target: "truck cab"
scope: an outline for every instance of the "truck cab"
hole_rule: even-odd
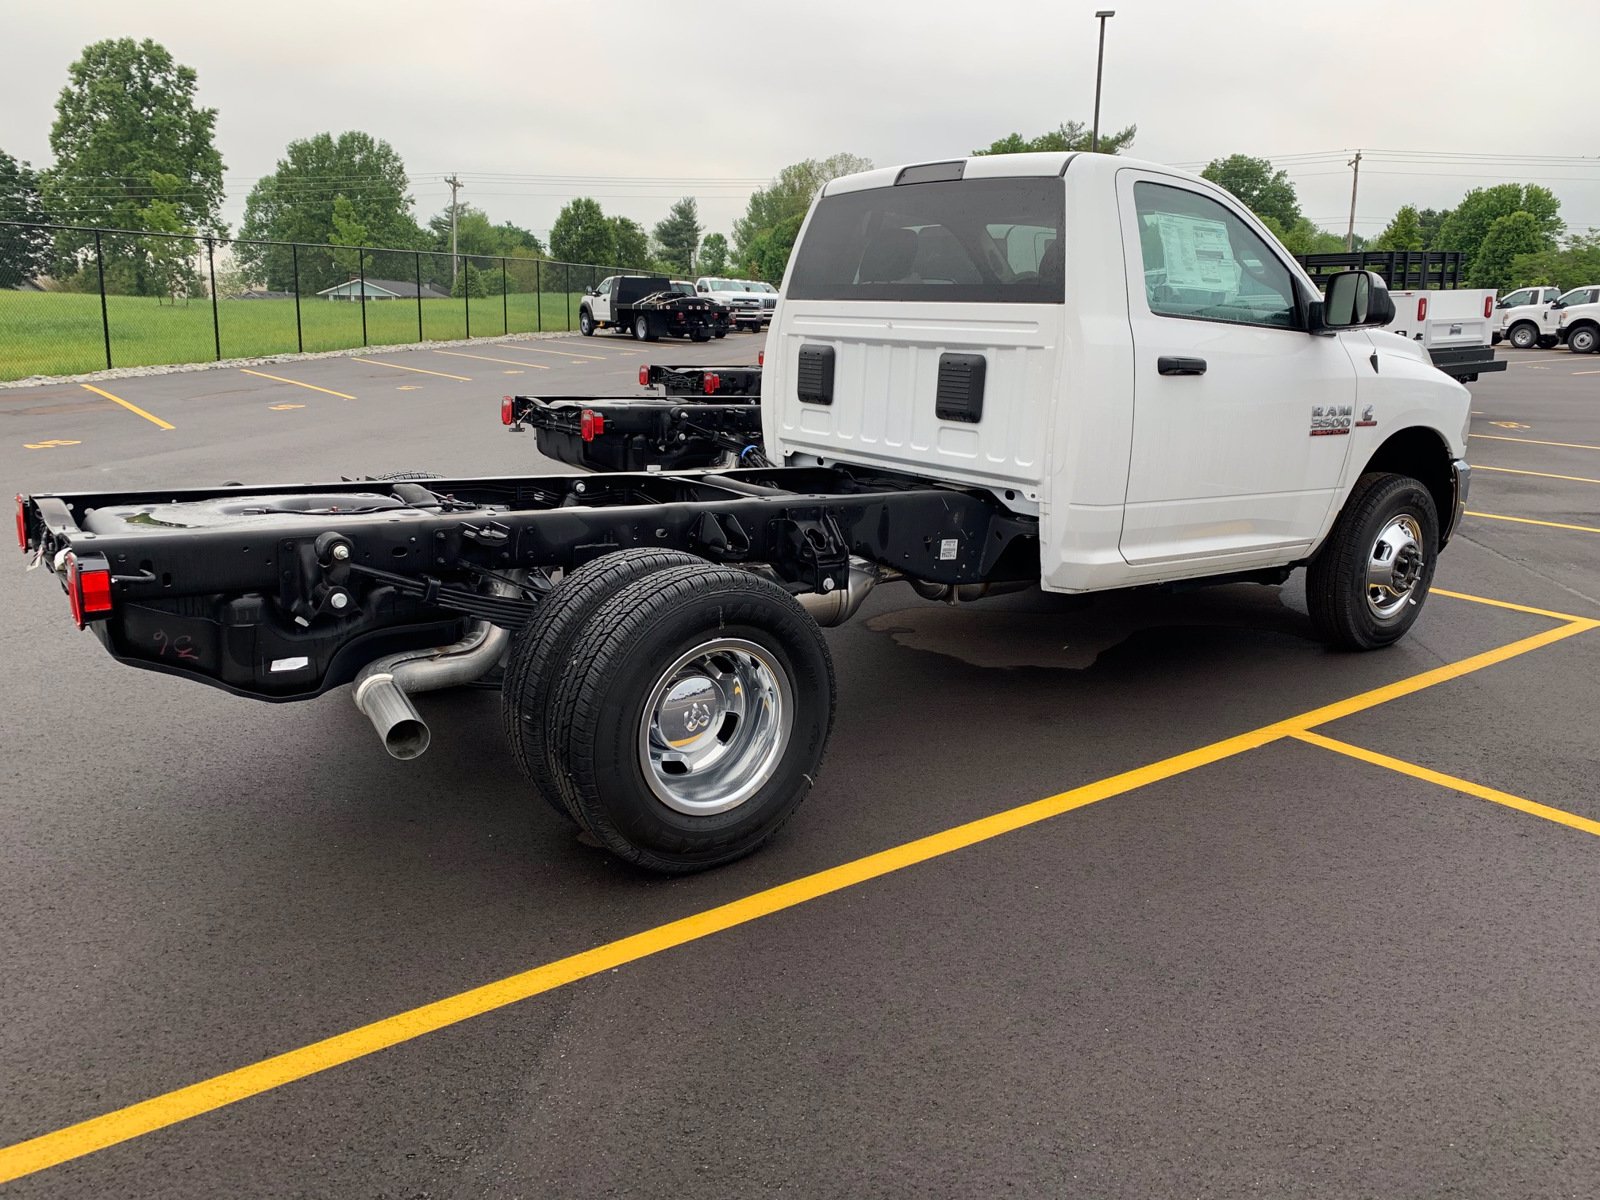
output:
[[[1600,287],[1577,288],[1562,297],[1556,317],[1556,335],[1559,342],[1566,345],[1573,353],[1595,353],[1600,346]]]
[[[1163,166],[1096,154],[1019,154],[873,171],[829,182],[810,212],[792,255],[766,352],[763,400],[766,453],[776,463],[913,470],[987,489],[1007,509],[1040,521],[1041,584],[1049,591],[1078,592],[1259,570],[1305,562],[1327,536],[1357,482],[1378,468],[1403,469],[1429,488],[1447,538],[1464,486],[1468,392],[1431,365],[1423,346],[1379,328],[1329,329],[1323,300],[1304,270],[1240,202],[1201,178]]]
[[[752,281],[718,277],[700,277],[695,284],[696,291],[728,307],[735,322],[740,327],[758,330],[769,323],[776,305],[776,293],[767,285],[756,284]]]
[[[1589,289],[1579,288],[1564,295],[1555,287],[1542,286],[1521,289],[1508,294],[1497,303],[1498,327],[1494,335],[1494,342],[1506,341],[1518,349],[1549,348],[1557,344],[1558,317],[1561,309],[1568,303],[1580,303]]]

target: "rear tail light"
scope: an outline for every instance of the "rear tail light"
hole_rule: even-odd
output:
[[[111,589],[111,573],[104,559],[97,556],[86,563],[80,561],[76,554],[69,551],[65,557],[66,585],[72,616],[78,628],[83,629],[91,617],[107,614],[112,610]]]
[[[675,314],[675,321],[681,322],[685,320],[685,314],[680,311]]]
[[[639,385],[642,387],[650,386],[649,370],[649,366],[641,366],[639,370]]]
[[[16,530],[19,548],[24,551],[29,550],[29,540],[27,534],[27,526],[25,514],[24,501],[23,496],[19,493],[16,497]]]
[[[1484,302],[1484,317],[1487,318],[1491,317],[1495,301],[1492,296],[1486,296]]]
[[[581,412],[580,423],[580,433],[583,441],[591,442],[604,433],[605,423],[603,415],[596,413],[591,410],[586,409]]]
[[[705,395],[713,395],[720,389],[720,376],[716,373],[708,372],[704,377],[703,384]]]
[[[764,349],[758,352],[758,366],[764,366]]]
[[[1427,312],[1427,298],[1424,296],[1418,298],[1417,306],[1416,319],[1418,322],[1425,321]]]
[[[509,426],[513,424],[514,420],[514,401],[512,396],[504,396],[502,401],[501,416],[503,425]]]

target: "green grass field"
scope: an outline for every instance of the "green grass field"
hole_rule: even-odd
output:
[[[0,382],[40,375],[67,375],[105,369],[106,359],[99,295],[0,291]],[[113,367],[210,362],[217,358],[210,301],[201,298],[174,305],[147,297],[107,297]],[[366,305],[366,336],[363,340],[361,304],[310,297],[299,304],[305,352],[418,342],[418,306],[415,300],[369,301]],[[222,358],[254,357],[299,351],[293,300],[221,300],[217,305]],[[575,329],[580,293],[511,293],[507,296],[471,300],[471,333],[474,337],[543,330],[567,330],[569,312]],[[466,303],[458,298],[421,301],[424,340],[462,339],[468,335]]]

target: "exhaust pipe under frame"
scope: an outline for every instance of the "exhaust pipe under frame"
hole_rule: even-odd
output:
[[[881,582],[893,577],[887,575],[875,565],[863,559],[852,557],[849,561],[847,584],[842,588],[836,588],[830,592],[801,593],[796,598],[820,627],[828,628],[844,624],[857,612],[869,593]]]
[[[427,750],[431,740],[431,731],[409,698],[411,694],[468,684],[482,677],[502,660],[510,644],[511,632],[486,621],[476,622],[461,641],[446,646],[392,654],[373,661],[359,672],[353,685],[355,706],[372,722],[390,755],[401,760],[415,759]],[[494,580],[490,590],[496,595],[515,595],[518,589],[513,585]]]

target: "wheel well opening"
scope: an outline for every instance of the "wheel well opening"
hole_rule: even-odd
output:
[[[1411,427],[1392,434],[1371,457],[1362,473],[1391,472],[1406,475],[1416,479],[1427,487],[1434,500],[1440,523],[1440,541],[1441,547],[1452,531],[1449,527],[1454,508],[1454,489],[1451,470],[1452,457],[1448,448],[1435,431],[1421,427]]]

